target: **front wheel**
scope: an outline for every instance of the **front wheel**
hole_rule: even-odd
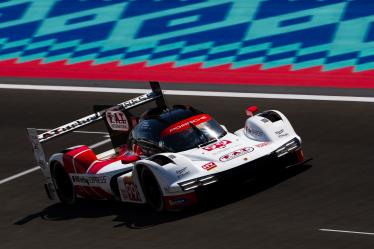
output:
[[[76,196],[75,192],[74,187],[68,174],[60,163],[56,162],[51,164],[51,175],[56,191],[57,194],[61,202],[61,203],[65,204],[70,205],[74,204],[76,201]]]
[[[163,193],[162,192],[160,186],[157,181],[157,180],[152,172],[149,168],[145,167],[141,168],[141,172],[140,176],[143,190],[147,201],[150,205],[155,211],[160,212],[164,211],[165,204],[164,203]]]

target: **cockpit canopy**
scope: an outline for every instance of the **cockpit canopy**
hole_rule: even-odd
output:
[[[150,155],[162,152],[178,152],[187,150],[207,144],[224,136],[226,132],[215,119],[214,119],[209,115],[188,106],[174,106],[173,108],[167,109],[156,108],[150,110],[143,114],[135,128],[131,131],[130,142],[131,146],[136,145],[140,146],[145,155]]]

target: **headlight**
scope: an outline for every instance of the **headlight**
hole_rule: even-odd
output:
[[[202,177],[195,179],[194,179],[179,183],[179,184],[183,191],[186,191],[194,189],[200,186],[204,186],[217,182],[217,178],[215,176],[211,175],[209,176]]]
[[[277,157],[281,157],[289,153],[290,152],[294,151],[300,147],[300,143],[298,139],[295,138],[290,141],[286,143],[275,151]]]

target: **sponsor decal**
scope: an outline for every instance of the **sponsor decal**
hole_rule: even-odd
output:
[[[171,199],[169,201],[169,205],[172,206],[177,206],[182,205],[187,202],[187,199],[182,197],[183,198],[179,198]]]
[[[266,118],[262,118],[261,120],[263,123],[267,123],[271,121]]]
[[[44,171],[47,167],[47,163],[45,159],[45,155],[42,147],[39,141],[38,136],[36,130],[32,129],[28,129],[29,137],[31,142],[33,153],[34,151],[34,156],[36,160],[38,166],[40,166]]]
[[[168,157],[171,159],[175,159],[177,157],[174,155],[169,155]]]
[[[107,176],[96,176],[78,175],[72,175],[71,178],[73,182],[73,183],[77,183],[81,184],[90,185],[105,184],[107,181]]]
[[[270,144],[270,142],[264,142],[262,143],[256,144],[255,146],[259,148],[264,147]]]
[[[89,185],[88,179],[87,178],[83,176],[73,175],[71,178],[74,184],[75,183],[83,183]]]
[[[179,179],[191,173],[189,172],[191,171],[186,170],[189,168],[185,167],[179,170],[176,170],[176,174],[178,179]]]
[[[106,119],[108,123],[112,130],[123,131],[129,131],[129,123],[127,118],[125,114],[121,111],[107,111],[106,114]]]
[[[280,130],[275,132],[276,135],[277,133],[278,137],[278,138],[285,137],[286,137],[290,134],[286,133],[284,133],[284,129],[282,129]]]
[[[147,100],[147,99],[152,97],[152,93],[144,95],[143,95],[129,100],[122,103],[119,105],[122,106],[124,108],[126,108],[134,106],[135,104],[139,104],[139,103],[144,101]]]
[[[81,126],[85,124],[93,122],[101,119],[101,115],[100,115],[97,113],[96,113],[80,119],[67,124],[62,126],[55,129],[53,129],[42,134],[41,133],[41,138],[45,139],[59,134],[70,130]]]
[[[230,153],[223,156],[218,159],[222,162],[225,162],[236,158],[248,153],[252,152],[255,149],[251,147],[245,147],[231,152]]]
[[[35,158],[36,156],[37,165],[41,167],[42,169],[46,169],[47,165],[47,162],[46,164],[44,153],[41,147],[40,143],[35,143],[37,142],[32,141],[32,147],[34,152]]]
[[[278,135],[279,138],[284,137],[286,137],[290,135],[287,133],[283,133],[285,134]]]
[[[282,129],[280,130],[275,132],[275,134],[279,135],[283,133],[284,131],[284,129]]]
[[[263,132],[259,130],[252,129],[249,127],[247,127],[247,132],[255,136],[263,136]]]
[[[190,194],[186,194],[174,196],[166,196],[164,197],[167,210],[169,208],[177,208],[189,206],[193,204],[197,203],[197,199],[195,193],[188,193]]]
[[[162,131],[161,136],[166,136],[174,134],[190,128],[190,123],[196,126],[200,124],[208,121],[212,119],[210,115],[204,114],[200,114],[178,122],[168,127],[164,130]]]
[[[141,201],[140,195],[136,185],[133,183],[125,183],[124,187],[124,191],[123,189],[122,192],[124,199],[127,199],[133,201]]]
[[[141,198],[138,190],[136,185],[133,183],[132,178],[128,177],[125,177],[124,180],[124,189],[121,189],[121,191],[123,198],[129,200],[139,202],[141,201]]]
[[[207,151],[212,151],[216,149],[225,148],[225,146],[233,142],[230,141],[228,140],[220,140],[219,142],[212,145],[206,146],[201,148]]]
[[[213,162],[209,162],[209,163],[202,165],[202,168],[208,171],[212,169],[217,167],[217,165]]]

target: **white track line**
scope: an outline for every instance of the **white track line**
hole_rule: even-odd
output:
[[[27,174],[31,173],[40,169],[40,167],[38,166],[35,167],[30,169],[14,175],[9,177],[2,180],[0,180],[0,185],[4,183],[8,182],[12,180],[20,177]]]
[[[201,91],[168,90],[163,90],[166,95],[198,96],[215,97],[249,98],[278,99],[310,100],[327,101],[335,101],[358,102],[374,102],[374,97],[339,96],[319,95],[295,94],[283,94],[261,93],[251,93],[229,92]],[[142,94],[147,93],[151,90],[145,89],[138,89],[118,88],[96,87],[88,87],[66,86],[37,85],[26,85],[4,84],[0,84],[0,89],[30,90],[53,91],[60,91],[83,92],[115,93]]]
[[[0,185],[15,179],[25,175],[36,171],[40,169],[40,167],[38,166],[32,168],[14,175],[1,180],[0,181]],[[99,147],[102,145],[103,145],[110,142],[111,140],[109,139],[105,139],[107,140],[104,140],[89,146],[92,149]]]
[[[106,144],[107,143],[111,142],[111,139],[107,139],[102,141],[101,141],[90,146],[88,146],[92,149],[99,147],[102,145]]]
[[[354,234],[369,235],[374,235],[374,233],[365,232],[353,231],[343,230],[327,229],[319,229],[319,231],[330,232],[346,233]]]

